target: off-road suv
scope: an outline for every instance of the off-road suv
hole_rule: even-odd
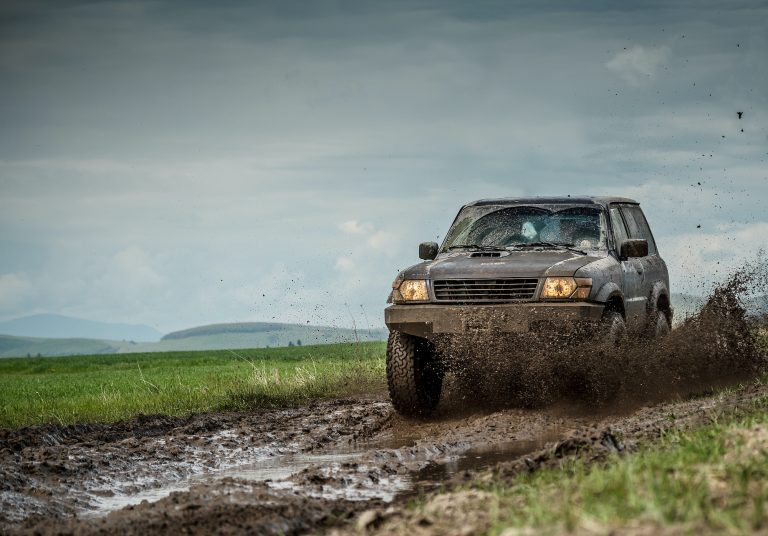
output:
[[[483,330],[486,334],[519,333],[529,337],[557,334],[585,333],[599,344],[618,345],[627,337],[661,337],[670,331],[672,317],[667,266],[658,253],[649,225],[637,201],[615,197],[536,198],[486,199],[463,205],[440,247],[435,241],[419,244],[419,257],[425,261],[401,272],[394,281],[384,320],[390,330],[387,349],[387,376],[391,400],[396,410],[403,415],[426,415],[439,403],[444,370],[434,342],[441,338]]]

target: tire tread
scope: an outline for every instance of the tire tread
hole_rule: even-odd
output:
[[[430,414],[438,404],[442,378],[441,374],[436,371],[428,369],[429,361],[429,351],[426,345],[426,341],[397,331],[391,331],[388,338],[386,363],[388,390],[392,404],[397,412],[406,416],[421,416]]]

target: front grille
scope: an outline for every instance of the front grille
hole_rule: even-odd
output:
[[[435,280],[433,285],[436,301],[471,303],[498,302],[528,300],[533,299],[539,280],[535,278],[515,278],[513,279],[457,279]]]

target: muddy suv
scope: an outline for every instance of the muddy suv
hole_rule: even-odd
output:
[[[669,332],[672,318],[667,267],[657,250],[649,225],[637,201],[614,197],[480,199],[461,208],[441,245],[428,241],[419,245],[419,257],[425,261],[401,272],[394,281],[384,320],[390,330],[387,349],[387,374],[390,396],[395,409],[403,415],[428,415],[439,403],[445,367],[435,345],[436,340],[478,332],[488,334],[519,334],[524,337],[562,336],[578,343],[618,346],[628,337],[660,337]]]

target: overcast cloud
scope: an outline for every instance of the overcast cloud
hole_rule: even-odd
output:
[[[768,68],[768,9],[764,2],[619,3],[461,2],[161,2],[3,3],[0,16],[0,320],[42,311],[102,320],[146,323],[165,331],[211,322],[274,320],[339,325],[383,324],[382,309],[396,271],[416,262],[418,242],[442,237],[461,203],[481,197],[578,193],[628,195],[642,202],[670,268],[674,291],[699,292],[768,242]]]

